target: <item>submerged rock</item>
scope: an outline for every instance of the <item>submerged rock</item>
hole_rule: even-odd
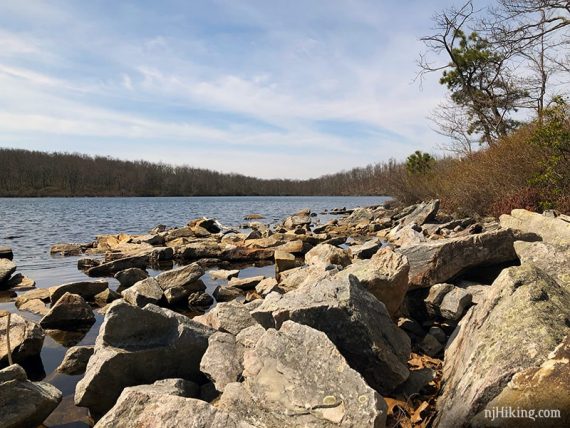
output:
[[[148,305],[143,309],[118,300],[112,303],[107,311],[96,341],[94,354],[89,360],[84,378],[77,385],[75,393],[75,402],[77,406],[87,407],[95,418],[99,418],[112,407],[125,387],[152,382],[168,378],[180,378],[201,382],[204,378],[199,369],[200,361],[208,345],[208,337],[216,331],[167,309],[160,308],[154,305]]]
[[[62,398],[62,394],[58,389],[46,382],[30,382],[23,368],[16,364],[14,364],[0,371],[0,426],[5,428],[35,427],[41,424],[52,412],[57,406]]]
[[[253,349],[247,352],[244,361],[243,383],[231,383],[226,386],[218,404],[219,408],[256,427],[296,427],[300,426],[323,427],[335,426],[380,427],[385,425],[387,407],[382,397],[368,386],[360,374],[349,367],[346,361],[326,335],[318,330],[287,320],[278,331],[271,329],[263,334]]]
[[[309,287],[300,288],[282,295],[275,293],[268,295],[261,305],[250,313],[264,328],[278,328],[285,321],[290,320],[307,325],[322,331],[328,336],[346,358],[351,366],[360,372],[371,386],[381,392],[389,392],[406,380],[409,374],[407,363],[411,351],[409,337],[394,324],[385,306],[363,287],[353,275],[347,278],[323,280]]]

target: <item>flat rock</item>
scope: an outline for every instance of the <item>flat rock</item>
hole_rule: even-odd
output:
[[[85,373],[85,372],[89,359],[94,353],[94,346],[73,346],[67,350],[63,360],[56,370],[61,373],[69,375],[79,375]]]
[[[45,334],[42,328],[37,324],[24,318],[17,314],[11,314],[10,327],[10,342],[13,360],[17,363],[25,361],[28,358],[38,356],[40,353],[43,345]],[[7,317],[0,317],[0,365],[6,365],[8,362],[8,355],[6,335]]]
[[[203,383],[204,379],[199,369],[199,364],[208,345],[208,337],[216,331],[170,310],[147,304],[143,309],[118,300],[110,304],[95,344],[95,351],[88,364],[85,375],[77,385],[75,393],[75,405],[89,408],[92,415],[97,419],[107,412],[116,402],[123,389],[128,386],[154,382],[161,379],[172,378],[180,378]]]
[[[515,241],[514,245],[515,251],[522,264],[530,263],[538,267],[549,275],[570,292],[570,247],[561,247],[542,242],[535,242]]]
[[[60,243],[56,244],[53,244],[50,249],[50,254],[54,255],[71,256],[78,256],[82,254],[85,250],[86,246],[85,244],[73,243]]]
[[[204,291],[203,283],[196,281],[205,273],[203,268],[198,263],[192,263],[192,264],[167,271],[159,274],[155,278],[159,286],[164,290],[171,288],[182,288],[188,291],[188,293],[196,291]]]
[[[570,247],[570,223],[558,218],[549,217],[522,209],[514,209],[510,215],[505,214],[500,216],[500,223],[503,228],[510,228],[520,233],[527,234],[534,234],[540,236],[545,243],[558,246]]]
[[[24,293],[19,295],[16,299],[15,303],[16,307],[20,308],[23,304],[29,301],[37,299],[41,300],[45,302],[50,302],[50,288],[39,288]]]
[[[0,425],[4,428],[33,427],[39,426],[52,412],[60,402],[62,398],[62,394],[58,389],[46,382],[30,382],[27,378],[26,373],[23,368],[16,364],[14,364],[0,371]]]
[[[300,426],[323,427],[337,426],[370,427],[380,427],[385,425],[387,407],[382,397],[366,384],[361,375],[350,367],[334,345],[325,334],[312,328],[287,320],[278,331],[270,329],[263,334],[253,349],[247,352],[244,358],[244,382],[227,384],[217,406],[221,409],[256,427],[296,427]]]
[[[265,279],[265,276],[253,276],[255,277],[239,278],[232,278],[228,283],[229,287],[237,288],[241,290],[253,290],[261,281]]]
[[[486,300],[470,309],[460,322],[458,327],[450,338],[446,349],[443,370],[443,390],[438,402],[439,413],[434,425],[449,426],[467,426],[473,417],[502,392],[514,375],[528,368],[539,366],[564,338],[568,333],[567,321],[570,316],[570,293],[542,271],[531,265],[523,265],[505,269],[489,288]]]
[[[277,250],[274,254],[274,257],[276,273],[278,274],[282,272],[297,267],[296,259],[295,255],[284,251]]]
[[[87,281],[73,282],[50,288],[50,301],[52,306],[66,293],[76,294],[82,297],[86,300],[93,301],[96,295],[108,289],[108,281],[97,280],[99,281]]]
[[[100,264],[102,265],[95,266],[87,270],[86,272],[88,276],[95,277],[112,276],[118,272],[130,268],[137,267],[142,269],[146,268],[148,261],[148,256],[145,255],[141,256],[135,256],[127,257]]]
[[[214,279],[221,279],[228,280],[230,279],[238,276],[240,272],[240,270],[236,269],[234,270],[213,270],[208,272],[211,278]]]
[[[264,297],[272,292],[281,292],[280,288],[279,288],[277,280],[274,278],[266,278],[261,281],[256,285],[255,290],[260,296]]]
[[[13,289],[17,291],[23,291],[30,290],[35,288],[35,281],[27,277],[20,273],[14,275],[2,285],[2,288]]]
[[[418,204],[414,210],[400,220],[400,224],[403,226],[414,223],[420,226],[434,219],[439,209],[440,201],[436,199],[431,201]]]
[[[50,311],[46,305],[42,300],[38,299],[31,299],[18,306],[19,311],[25,311],[37,314],[43,317]]]
[[[79,295],[67,292],[60,297],[45,316],[40,320],[40,324],[43,328],[67,330],[77,330],[92,325],[95,321],[95,317],[92,309],[88,303]]]
[[[270,293],[260,306],[250,313],[264,328],[277,328],[288,319],[310,326],[326,333],[354,369],[358,370],[372,387],[381,392],[391,391],[408,378],[407,360],[410,354],[410,338],[394,324],[386,308],[351,275],[347,278],[325,279],[309,287],[300,288],[284,294]]]
[[[444,283],[472,268],[482,266],[488,266],[517,261],[517,256],[513,247],[514,237],[510,230],[500,229],[499,230],[463,237],[437,240],[401,248],[398,251],[406,256],[410,265],[409,279],[411,288],[429,287],[438,283]]]

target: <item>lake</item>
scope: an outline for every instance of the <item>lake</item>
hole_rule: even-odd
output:
[[[319,214],[318,219],[324,223],[333,217],[321,212],[335,208],[378,205],[389,198],[383,197],[166,197],[159,198],[0,198],[0,246],[10,246],[13,250],[17,271],[36,281],[36,287],[43,288],[86,279],[86,275],[77,269],[77,257],[52,257],[49,253],[50,246],[55,243],[66,242],[90,242],[99,234],[134,233],[144,233],[160,223],[169,226],[182,226],[192,219],[199,217],[217,218],[224,225],[239,228],[244,222],[244,216],[254,213],[263,215],[265,219],[260,221],[273,224],[306,207]],[[97,321],[89,331],[80,335],[47,334],[41,356],[41,364],[28,374],[35,380],[42,379],[51,383],[63,392],[64,400],[46,422],[47,427],[82,427],[89,426],[86,410],[73,406],[74,387],[81,377],[59,374],[55,370],[62,360],[67,348],[77,344],[85,345],[94,344],[103,317],[96,313]],[[274,272],[273,265],[247,266],[241,273],[240,277],[260,275],[272,276]],[[33,321],[39,321],[40,317],[28,312],[19,312],[12,302],[0,301],[0,309],[7,309]],[[220,283],[210,279],[207,273],[203,279],[210,292]],[[112,278],[108,280],[113,290],[119,284]]]

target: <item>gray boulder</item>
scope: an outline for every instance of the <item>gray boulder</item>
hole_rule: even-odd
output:
[[[209,344],[200,364],[200,370],[207,375],[210,380],[214,383],[216,390],[222,392],[227,384],[238,381],[243,371],[242,361],[238,353],[235,335],[228,333],[218,332],[209,337]]]
[[[80,296],[66,292],[51,308],[47,314],[40,320],[40,325],[44,328],[50,329],[73,330],[82,329],[95,323],[95,317],[92,309],[88,303]]]
[[[418,226],[422,226],[423,224],[435,219],[436,216],[439,209],[440,201],[436,199],[428,202],[424,202],[416,206],[416,207],[411,213],[400,219],[400,225],[404,226],[413,223],[417,224]]]
[[[204,401],[166,392],[161,388],[156,388],[155,384],[125,388],[112,408],[94,427],[99,428],[110,428],[131,426],[161,428],[181,427],[202,428],[254,428],[245,422],[244,422]]]
[[[455,287],[447,293],[446,293],[439,307],[439,311],[442,317],[448,320],[457,321],[462,317],[465,311],[472,301],[472,296],[466,291],[457,287]]]
[[[199,364],[208,345],[208,339],[214,330],[167,309],[160,308],[154,305],[148,305],[142,309],[119,300],[110,304],[96,341],[94,354],[89,360],[85,375],[77,385],[75,393],[75,402],[77,406],[87,407],[95,418],[99,418],[111,408],[125,387],[139,384],[150,383],[160,379],[177,378],[200,382],[205,380],[199,370]]]
[[[410,265],[409,279],[411,288],[429,287],[438,283],[443,283],[448,281],[469,269],[481,266],[487,266],[516,261],[517,257],[513,247],[514,237],[510,230],[500,229],[498,230],[469,236],[438,240],[400,248],[398,251],[406,256]]]
[[[50,288],[50,301],[52,306],[67,292],[83,297],[86,300],[93,301],[96,295],[108,289],[108,282],[100,280],[98,281],[85,281],[69,283]]]
[[[307,325],[324,332],[338,348],[353,368],[360,372],[371,386],[382,393],[391,391],[407,379],[409,374],[407,363],[410,352],[410,338],[394,324],[386,307],[364,288],[353,275],[346,278],[325,279],[309,287],[301,288],[282,295],[275,293],[268,295],[261,305],[250,313],[264,328],[279,328],[284,321],[290,320]]]
[[[10,319],[10,342],[12,354],[14,362],[23,362],[28,358],[38,356],[42,348],[45,336],[44,330],[37,324],[31,321],[25,319],[19,315],[12,313]],[[8,353],[6,335],[7,317],[0,317],[0,366],[8,365]]]
[[[67,350],[63,360],[56,370],[61,373],[69,375],[79,375],[84,373],[90,357],[94,354],[94,346],[73,346]]]
[[[158,284],[155,278],[150,277],[135,284],[121,293],[125,301],[135,306],[143,307],[149,304],[157,304],[162,298],[164,294],[163,291]]]
[[[222,332],[230,333],[236,335],[241,331],[246,328],[256,324],[255,319],[251,316],[248,308],[242,303],[235,301],[218,303],[213,309],[206,314],[198,316],[193,318],[194,321],[201,323]]]
[[[538,366],[568,333],[567,321],[570,315],[570,293],[542,271],[531,265],[506,268],[490,287],[485,301],[469,310],[449,340],[445,355],[443,370],[443,390],[438,402],[439,415],[434,425],[445,426],[468,426],[471,419],[502,391],[515,374],[530,367]]]
[[[570,247],[570,223],[559,218],[549,217],[522,209],[516,209],[511,212],[511,215],[500,215],[500,225],[505,228],[511,228],[519,234],[525,235],[532,234],[540,236],[545,243],[557,246]]]
[[[227,385],[217,404],[219,408],[256,427],[296,427],[300,426],[323,427],[337,426],[356,427],[381,427],[385,425],[387,407],[382,397],[368,386],[360,374],[349,367],[346,361],[325,334],[312,328],[287,320],[278,331],[271,329],[265,332],[253,349],[246,353],[243,375],[245,379],[242,383],[231,383]]]
[[[380,301],[384,303],[389,312],[392,316],[396,315],[403,301],[408,289],[408,279],[409,265],[406,257],[393,251],[389,248],[385,248],[376,253],[370,260],[359,260],[348,266],[335,276],[346,278],[350,275],[354,275],[364,287]]]
[[[44,420],[50,415],[60,402],[62,398],[62,394],[58,389],[46,382],[30,382],[27,378],[26,373],[23,368],[16,364],[14,364],[0,371],[0,426],[7,428],[35,427],[41,425]]]
[[[557,246],[543,242],[535,242],[515,241],[514,246],[516,253],[522,264],[530,263],[544,271],[570,292],[570,246],[566,247]]]

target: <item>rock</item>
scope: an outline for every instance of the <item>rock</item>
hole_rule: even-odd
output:
[[[212,234],[215,234],[221,232],[222,227],[220,223],[214,219],[203,218],[199,219],[196,219],[189,222],[188,225],[190,227],[194,230],[197,228],[201,228]]]
[[[121,294],[118,293],[108,288],[107,289],[98,294],[94,296],[94,303],[100,307],[103,307],[112,302],[122,297]]]
[[[183,397],[158,390],[153,386],[140,386],[125,388],[114,407],[94,426],[98,428],[111,428],[127,426],[162,428],[168,428],[181,426],[201,428],[253,428],[252,426],[244,422],[204,401],[196,399]]]
[[[505,269],[489,288],[487,299],[482,303],[471,308],[463,318],[448,343],[443,366],[443,390],[438,402],[439,414],[434,426],[457,426],[457,421],[462,421],[461,426],[467,426],[470,420],[505,388],[513,375],[528,368],[538,366],[568,333],[567,321],[570,316],[570,293],[542,271],[530,264]]]
[[[25,319],[19,315],[12,313],[10,319],[10,343],[14,362],[18,363],[23,362],[29,358],[39,356],[43,345],[45,334],[42,328],[37,324],[31,321]],[[6,335],[7,317],[0,317],[0,366],[8,365],[8,355]]]
[[[332,277],[339,272],[338,265],[328,265],[320,264],[318,265],[313,265],[303,266],[283,272],[279,276],[279,287],[282,292],[286,292],[311,285],[323,279]]]
[[[515,241],[514,245],[515,251],[522,264],[530,263],[544,271],[570,292],[570,248],[559,247],[543,242],[533,242]]]
[[[244,383],[228,383],[218,403],[219,408],[257,427],[296,427],[301,426],[322,427],[337,426],[372,427],[385,426],[387,407],[382,397],[366,384],[361,375],[349,367],[345,360],[325,334],[307,326],[286,320],[278,331],[271,329],[265,332],[256,345],[244,358]]]
[[[500,215],[500,223],[503,228],[510,228],[522,234],[534,234],[540,236],[544,243],[559,246],[566,247],[570,246],[570,223],[560,219],[545,216],[522,209],[516,209],[511,212],[511,215]]]
[[[410,371],[410,375],[406,382],[397,389],[407,397],[410,397],[421,393],[424,388],[431,382],[435,380],[436,376],[436,372],[430,368],[423,368],[418,370]]]
[[[207,375],[209,379],[213,382],[217,391],[222,392],[227,384],[238,381],[243,371],[242,363],[238,354],[235,335],[221,332],[218,332],[209,337],[209,344],[200,364],[200,370]]]
[[[262,276],[254,276],[256,277],[238,278],[232,278],[228,283],[228,287],[236,288],[242,290],[252,290],[266,277]]]
[[[12,260],[13,258],[13,252],[11,248],[9,247],[4,246],[0,246],[0,259],[5,259]]]
[[[249,214],[244,217],[244,220],[255,220],[264,219],[266,218],[262,215],[258,214]]]
[[[135,306],[143,307],[150,303],[153,304],[157,304],[162,298],[164,294],[163,291],[158,284],[155,278],[150,277],[136,283],[136,284],[125,290],[121,293],[125,301]]]
[[[305,254],[314,247],[310,244],[302,240],[297,239],[289,241],[278,247],[278,250],[286,252],[297,255],[301,255]]]
[[[198,263],[192,263],[192,264],[161,273],[155,277],[155,279],[160,287],[165,291],[172,288],[179,288],[187,291],[186,297],[190,292],[201,291],[205,290],[204,283],[196,281],[204,274],[204,270]]]
[[[390,231],[387,236],[387,239],[396,245],[403,247],[407,247],[413,245],[420,244],[427,241],[427,240],[423,233],[422,228],[418,226],[414,223],[403,226],[399,225],[392,229]]]
[[[130,268],[119,271],[113,277],[118,280],[122,289],[125,289],[130,287],[136,283],[145,279],[149,276],[147,272],[140,268]]]
[[[168,378],[180,378],[200,382],[204,380],[199,371],[199,364],[208,344],[208,338],[215,331],[172,311],[149,304],[143,309],[118,300],[110,305],[96,341],[94,355],[90,358],[84,378],[77,385],[75,393],[75,404],[87,408],[95,418],[99,418],[111,408],[125,387]]]
[[[63,360],[56,370],[61,373],[69,375],[79,375],[84,373],[88,363],[89,359],[94,353],[94,346],[73,346],[67,350]]]
[[[479,412],[473,421],[476,426],[528,428],[537,426],[537,420],[518,418],[513,419],[498,417],[492,421],[493,410],[504,408],[519,409],[530,414],[538,409],[555,409],[560,411],[560,418],[540,419],[539,426],[544,427],[550,427],[555,428],[565,426],[570,426],[570,371],[567,364],[570,359],[570,336],[566,336],[562,343],[553,351],[549,354],[547,359],[538,367],[532,367],[515,374],[511,380],[498,396],[488,403],[485,409]]]
[[[40,324],[43,328],[67,330],[75,330],[83,327],[92,325],[95,321],[95,317],[93,311],[87,302],[79,295],[67,292],[60,297],[45,316],[40,320]]]
[[[32,300],[27,300],[22,304],[19,305],[18,308],[21,311],[26,311],[40,315],[45,316],[49,311],[49,310],[42,300],[38,299],[30,299]]]
[[[453,287],[454,288],[445,294],[439,308],[439,311],[442,317],[448,320],[456,321],[460,319],[464,313],[466,309],[471,303],[472,298],[470,294],[461,288]]]
[[[212,279],[221,279],[228,280],[230,279],[238,276],[240,272],[237,268],[236,270],[217,270],[209,271],[209,274]]]
[[[142,269],[146,268],[148,261],[148,256],[133,256],[122,258],[95,266],[91,268],[86,271],[87,275],[93,277],[112,276],[116,273],[125,269],[137,267]]]
[[[52,412],[60,402],[62,398],[62,394],[58,389],[46,382],[30,382],[27,378],[26,373],[23,368],[16,364],[14,364],[0,371],[0,425],[4,428],[33,427],[39,426]]]
[[[408,374],[407,363],[410,352],[410,338],[394,324],[384,305],[378,304],[378,300],[360,285],[353,275],[346,278],[325,279],[309,287],[301,288],[281,295],[274,293],[268,295],[261,305],[250,313],[264,328],[277,328],[288,319],[313,327],[326,333],[346,358],[351,366],[360,372],[371,386],[381,392],[391,391],[407,379]]]
[[[370,261],[366,260],[358,260],[353,264],[348,266],[335,276],[346,278],[350,275],[354,275],[364,287],[380,301],[384,303],[389,312],[392,316],[396,315],[403,301],[408,288],[408,279],[409,265],[405,256],[395,252],[389,248],[386,248],[381,250],[373,256]]]
[[[201,323],[222,332],[230,333],[236,335],[245,328],[255,325],[257,323],[250,314],[250,312],[243,303],[235,301],[228,302],[220,303],[209,312],[207,314],[198,316],[193,318],[194,321]]]
[[[311,223],[311,219],[310,214],[304,213],[299,213],[292,216],[287,217],[283,222],[283,226],[287,229],[292,230],[296,229],[297,227],[308,228]]]
[[[410,265],[409,279],[410,288],[429,287],[435,284],[446,282],[471,268],[482,266],[487,266],[510,262],[518,260],[513,246],[514,236],[510,230],[500,230],[488,232],[475,235],[432,241],[399,249],[399,252],[406,256]]]
[[[50,302],[50,289],[42,288],[38,288],[40,289],[35,289],[24,293],[19,295],[16,299],[15,303],[16,307],[20,308],[23,304],[29,301],[37,299],[41,300],[45,302]]]
[[[329,265],[331,264],[336,265],[347,266],[352,262],[348,254],[345,250],[329,244],[319,244],[309,251],[305,256],[305,262],[309,265]]]
[[[449,292],[454,289],[454,284],[442,283],[440,284],[436,284],[430,287],[428,296],[424,301],[428,313],[432,318],[436,317],[441,316],[440,309],[441,304],[445,296]]]
[[[368,241],[363,244],[359,245],[354,245],[349,247],[348,252],[349,256],[355,259],[369,259],[382,247],[382,243],[379,239],[375,238],[375,239]]]
[[[422,226],[423,224],[435,219],[440,206],[439,200],[436,199],[431,201],[422,203],[416,206],[416,207],[411,213],[400,219],[400,224],[403,226],[413,223],[417,224],[418,226]]]
[[[217,286],[213,293],[213,297],[219,302],[227,302],[243,296],[243,294],[241,290],[237,288],[233,287],[225,286]]]
[[[191,293],[188,297],[188,306],[203,309],[210,307],[214,302],[213,297],[202,291]]]
[[[275,265],[276,273],[279,274],[279,273],[296,267],[297,265],[295,256],[293,254],[282,251],[277,250],[274,254]]]
[[[13,289],[18,289],[15,291],[24,291],[29,290],[35,288],[35,281],[25,276],[20,273],[14,275],[7,281],[2,285],[2,288]]]
[[[9,280],[11,276],[15,271],[17,267],[15,263],[14,263],[10,260],[6,258],[0,258],[0,285],[2,285]]]
[[[427,334],[424,338],[419,345],[422,351],[426,354],[432,357],[436,357],[440,354],[444,347],[433,335]]]
[[[423,337],[425,334],[425,332],[421,325],[414,319],[404,317],[399,319],[397,324],[399,328],[418,337]]]
[[[71,256],[79,256],[84,252],[86,248],[86,244],[70,243],[58,243],[60,244],[55,244],[51,246],[50,250],[50,254],[54,255]]]
[[[93,301],[96,295],[108,289],[108,282],[99,280],[100,281],[85,281],[69,283],[50,288],[50,300],[52,307],[64,294],[68,293],[78,295],[82,297],[86,300]]]
[[[489,285],[465,280],[461,280],[456,283],[456,286],[462,289],[471,295],[471,299],[473,304],[480,304],[486,299],[486,295],[489,288]]]
[[[441,344],[445,344],[447,340],[447,336],[442,328],[441,328],[437,326],[431,326],[428,333],[438,340]]]
[[[267,296],[270,292],[276,292],[280,293],[281,289],[279,288],[277,280],[274,278],[265,278],[256,285],[255,290],[259,295],[263,297]]]
[[[91,258],[82,258],[77,261],[77,266],[79,270],[85,271],[93,267],[98,266],[102,263],[98,260]]]

